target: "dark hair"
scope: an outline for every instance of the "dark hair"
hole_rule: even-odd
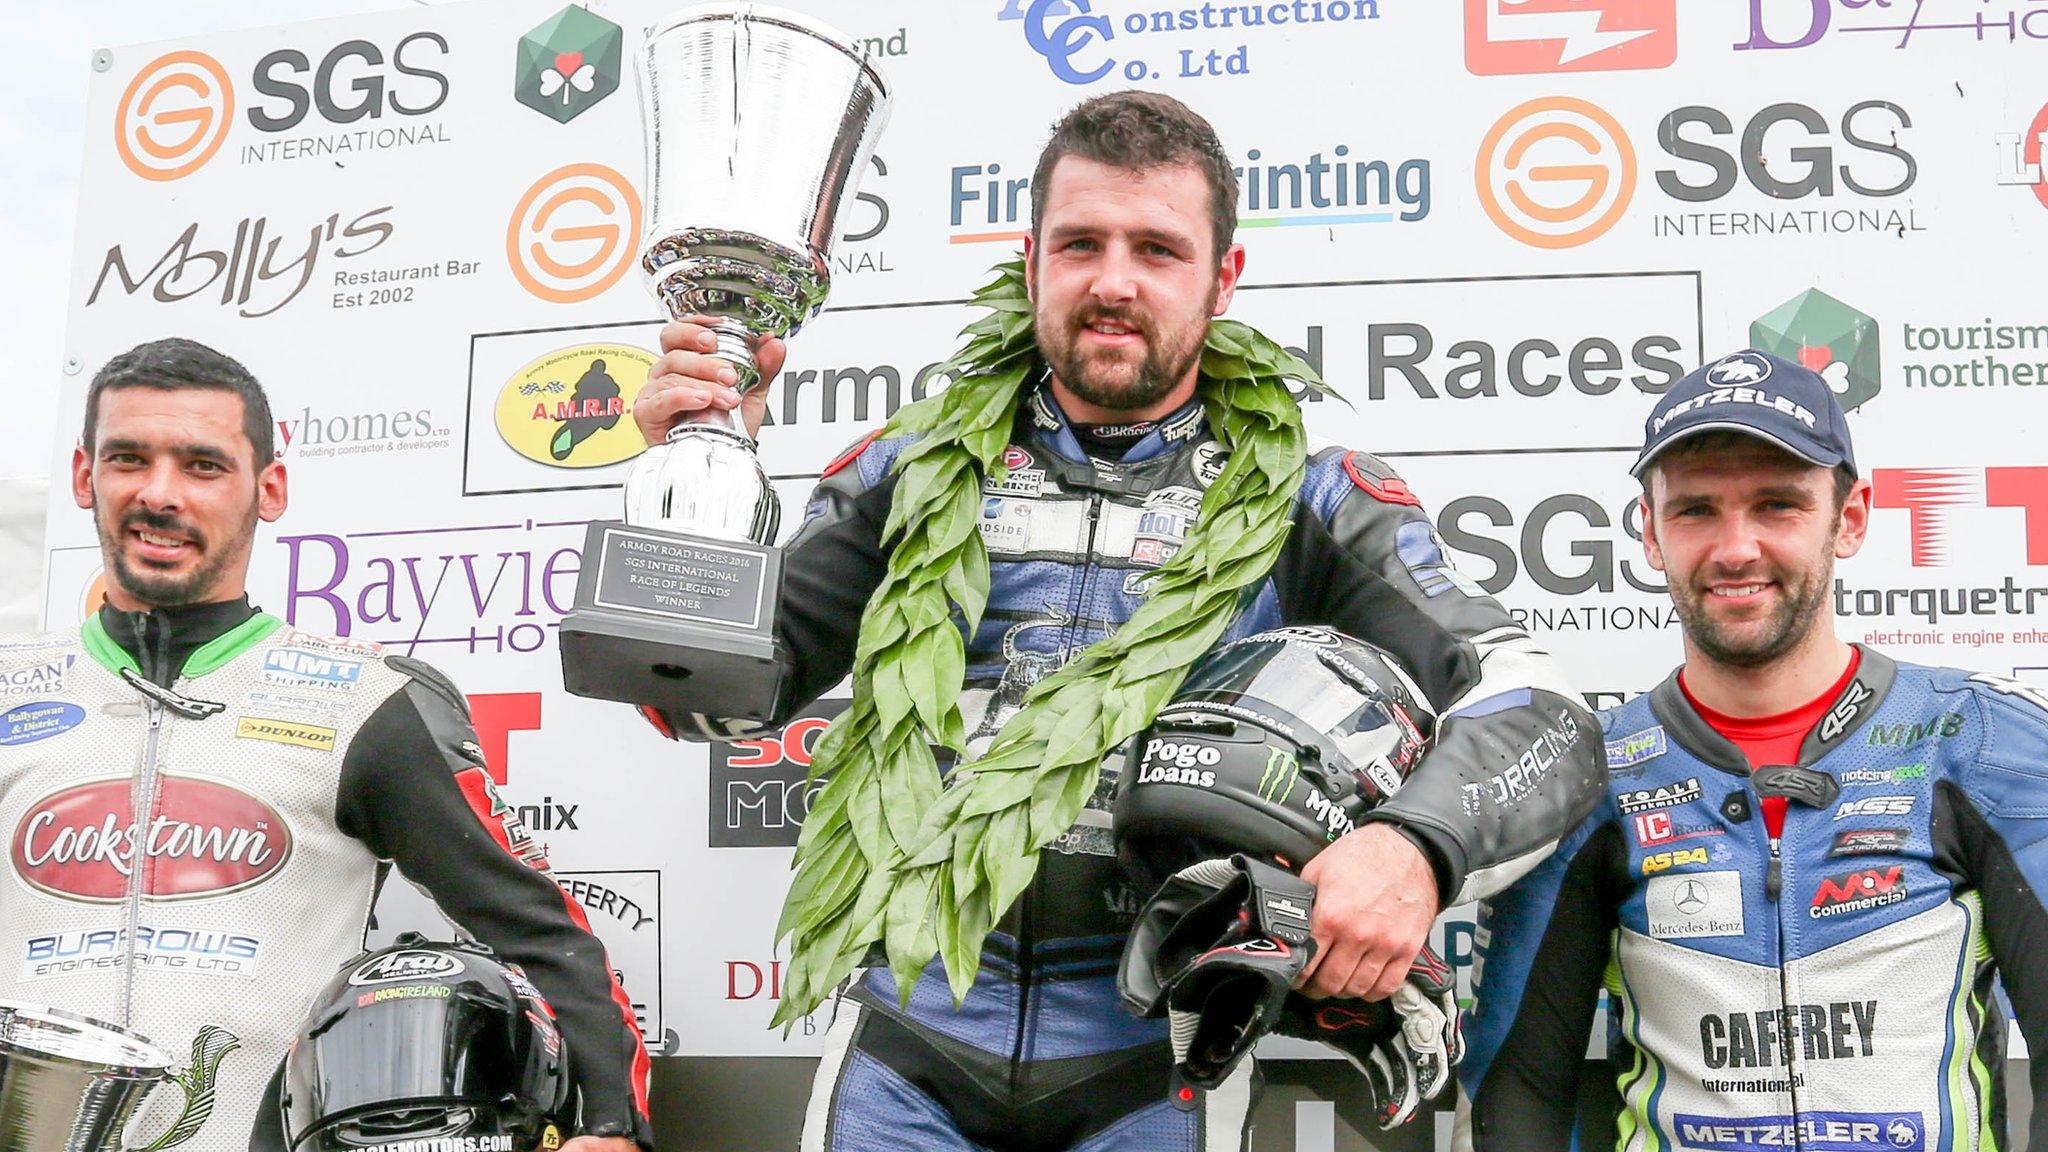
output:
[[[1684,438],[1657,454],[1652,465],[1643,471],[1641,480],[1644,504],[1655,509],[1650,483],[1657,468],[1675,459],[1719,453],[1742,446],[1769,443],[1746,433],[1731,429],[1717,429]],[[1847,463],[1832,468],[1835,504],[1838,511],[1844,506],[1858,478],[1855,468]],[[1798,459],[1787,453],[1783,454],[1789,459]]]
[[[1072,155],[1134,172],[1187,163],[1202,172],[1210,188],[1210,216],[1217,259],[1231,245],[1236,225],[1237,176],[1210,123],[1183,104],[1167,95],[1140,91],[1122,91],[1091,98],[1070,111],[1055,126],[1031,179],[1032,235],[1036,240],[1053,169],[1063,156]]]
[[[89,454],[93,449],[101,393],[111,389],[146,387],[167,390],[197,388],[231,392],[242,398],[243,429],[253,449],[254,469],[259,472],[275,459],[274,430],[270,408],[263,387],[240,362],[205,345],[185,338],[166,338],[141,344],[108,360],[90,383],[84,414],[83,441]]]

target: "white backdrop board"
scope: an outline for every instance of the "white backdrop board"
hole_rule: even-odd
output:
[[[2048,394],[2048,181],[2048,7],[2033,0],[1759,0],[1678,6],[1676,0],[790,0],[865,40],[896,89],[895,110],[836,251],[832,309],[795,339],[761,444],[793,524],[820,465],[928,387],[970,314],[961,302],[1028,226],[1028,176],[1050,122],[1083,96],[1131,84],[1172,92],[1212,120],[1241,171],[1245,284],[1233,312],[1308,356],[1343,397],[1307,405],[1313,431],[1389,457],[1436,514],[1453,557],[1567,662],[1591,700],[1606,705],[1651,686],[1678,658],[1678,630],[1660,579],[1641,559],[1628,457],[1652,398],[1704,358],[1754,342],[1819,367],[1842,391],[1879,503],[1868,548],[1839,572],[1844,631],[1902,656],[2048,680],[2048,458],[2038,446]],[[619,477],[639,445],[626,418],[553,458],[554,407],[586,372],[609,374],[627,404],[645,378],[658,314],[632,266],[642,219],[639,109],[627,63],[664,4],[481,0],[104,51],[94,64],[67,338],[53,475],[66,475],[91,370],[139,341],[172,334],[203,340],[246,362],[271,391],[292,509],[258,536],[253,598],[300,627],[377,641],[437,663],[470,693],[494,772],[606,937],[658,1052],[716,1058],[814,1054],[817,1029],[766,1030],[781,971],[771,934],[806,793],[798,783],[820,721],[735,749],[669,746],[624,709],[562,692],[554,634],[574,583],[583,522],[617,514]],[[96,601],[100,569],[90,524],[59,483],[50,490],[44,622],[71,625]]]

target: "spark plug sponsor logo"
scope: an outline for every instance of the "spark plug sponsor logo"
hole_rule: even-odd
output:
[[[1497,75],[1665,68],[1674,62],[1677,50],[1677,0],[1464,0],[1466,69],[1476,75]]]
[[[357,967],[347,979],[351,986],[363,986],[410,981],[447,979],[462,974],[466,969],[459,957],[441,952],[411,949],[401,949],[378,956]]]
[[[1617,793],[1617,803],[1621,813],[1630,814],[1674,807],[1699,799],[1701,795],[1700,783],[1696,777],[1689,777],[1681,782],[1652,788],[1625,790]]]
[[[143,179],[158,182],[174,181],[195,172],[213,158],[224,141],[234,113],[234,89],[226,71],[214,57],[198,51],[175,51],[146,63],[126,88],[117,107],[113,123],[116,149],[125,167]]]
[[[516,281],[534,297],[556,304],[578,303],[598,297],[615,285],[635,261],[642,216],[642,204],[631,180],[604,164],[587,162],[565,165],[543,175],[527,188],[511,212],[506,234],[506,258]]]
[[[709,845],[713,847],[794,846],[815,796],[824,783],[808,780],[812,754],[834,718],[847,708],[848,700],[828,700],[813,705],[778,731],[752,739],[712,744],[710,759],[710,814]]]
[[[19,970],[23,979],[42,978],[124,967],[131,960],[141,968],[244,977],[255,975],[264,943],[260,937],[233,930],[214,928],[155,928],[140,925],[131,937],[125,927],[78,930],[28,938]]]
[[[1873,1113],[1816,1111],[1796,1114],[1743,1118],[1722,1118],[1675,1112],[1673,1119],[1680,1148],[1705,1152],[1762,1152],[1766,1150],[1795,1148],[1815,1152],[1925,1152],[1925,1125],[1920,1113]]]
[[[1893,905],[1905,901],[1909,889],[1903,878],[1903,865],[1892,865],[1888,867],[1863,869],[1824,878],[1815,890],[1809,909],[1810,918],[1819,919]]]
[[[1254,63],[1253,45],[1268,46],[1273,39],[1311,34],[1322,35],[1369,27],[1381,19],[1380,0],[1255,0],[1245,3],[1208,3],[1197,7],[1128,0],[1003,0],[996,19],[1021,22],[1024,40],[1059,80],[1076,86],[1105,81],[1135,82],[1249,75]]]
[[[1839,804],[1832,818],[1837,821],[1848,818],[1871,816],[1902,816],[1911,813],[1915,803],[1915,797],[1911,795],[1887,795],[1867,797]]]
[[[266,801],[224,782],[205,778],[164,774],[155,815],[138,825],[131,803],[130,781],[123,777],[71,786],[32,803],[14,831],[10,851],[15,872],[34,888],[57,897],[95,903],[114,903],[126,897],[138,852],[151,861],[143,896],[169,899],[215,896],[245,889],[273,877],[290,858],[293,842],[289,826]]]
[[[495,409],[495,426],[504,443],[523,458],[552,468],[585,469],[601,467],[632,459],[645,450],[645,443],[629,414],[656,361],[643,349],[622,345],[603,344],[556,349],[523,366],[501,389]]]
[[[0,670],[0,698],[60,693],[63,689],[67,674],[77,658],[75,653],[24,666]]]
[[[1707,1068],[1764,1068],[1792,1064],[1796,1056],[1805,1060],[1850,1059],[1875,1055],[1875,1019],[1878,1003],[1875,999],[1792,1005],[1758,1011],[1703,1015],[1698,1022],[1702,1056]]]
[[[1603,108],[1575,97],[1553,96],[1528,101],[1509,110],[1490,129],[1479,145],[1475,169],[1481,203],[1489,218],[1508,236],[1528,246],[1554,250],[1579,246],[1602,236],[1620,220],[1636,192],[1637,163],[1633,144],[1619,122]]]
[[[302,294],[326,259],[349,262],[379,248],[397,231],[394,223],[382,218],[393,209],[388,205],[361,212],[344,221],[341,211],[311,223],[286,223],[272,235],[273,223],[269,215],[244,217],[234,224],[231,235],[223,235],[225,227],[194,222],[188,225],[146,266],[155,245],[118,242],[106,249],[85,306],[97,305],[111,278],[124,298],[145,291],[157,303],[169,304],[197,298],[218,286],[217,305],[234,308],[238,317],[259,318],[276,313]]]
[[[1497,807],[1511,807],[1535,792],[1542,780],[1548,776],[1559,760],[1577,745],[1581,732],[1577,718],[1570,709],[1559,709],[1551,722],[1509,768],[1482,781],[1461,785],[1463,806],[1468,813],[1476,816],[1487,803]]]
[[[14,746],[37,742],[63,733],[79,726],[85,719],[84,709],[79,705],[64,701],[38,701],[9,709],[0,715],[0,746]]]
[[[1904,852],[1908,839],[1908,831],[1901,828],[1853,829],[1836,833],[1828,858],[1863,855],[1892,855]]]

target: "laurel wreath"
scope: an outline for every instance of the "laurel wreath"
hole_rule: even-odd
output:
[[[991,569],[978,527],[984,482],[1007,478],[1003,457],[1026,385],[1044,376],[1021,260],[1011,260],[972,299],[988,312],[962,331],[968,342],[946,367],[956,380],[940,394],[897,411],[882,435],[916,438],[895,461],[896,487],[882,539],[895,541],[883,580],[863,611],[855,654],[853,701],[815,749],[810,778],[824,780],[805,821],[777,936],[791,941],[791,957],[774,1023],[785,1026],[816,1009],[879,942],[905,1004],[928,961],[941,954],[956,1005],[973,985],[986,935],[1036,874],[1039,850],[1071,826],[1095,788],[1102,758],[1145,726],[1178,688],[1191,664],[1212,648],[1277,560],[1304,471],[1306,434],[1287,380],[1327,390],[1307,363],[1238,321],[1211,320],[1201,356],[1199,389],[1210,428],[1229,454],[1179,552],[1153,575],[1145,603],[1116,631],[1034,686],[983,756],[941,779],[934,744],[964,757],[965,733],[960,707],[966,648],[987,604]]]

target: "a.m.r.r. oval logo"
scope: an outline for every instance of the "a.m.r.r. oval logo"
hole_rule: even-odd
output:
[[[169,53],[146,64],[125,89],[113,117],[117,152],[130,171],[144,179],[161,182],[177,180],[207,164],[223,144],[234,114],[234,89],[226,71],[216,59],[204,53],[186,50]]]
[[[1556,96],[1527,101],[1498,119],[1480,144],[1474,169],[1481,204],[1500,230],[1524,244],[1547,249],[1573,248],[1605,234],[1620,218],[1633,199],[1638,167],[1629,137],[1613,116],[1598,106],[1574,97]]]
[[[641,201],[631,182],[613,168],[597,163],[579,163],[562,166],[541,177],[525,192],[511,213],[506,238],[507,258],[515,279],[534,296],[553,303],[576,303],[594,298],[612,287],[635,261],[641,222]]]

